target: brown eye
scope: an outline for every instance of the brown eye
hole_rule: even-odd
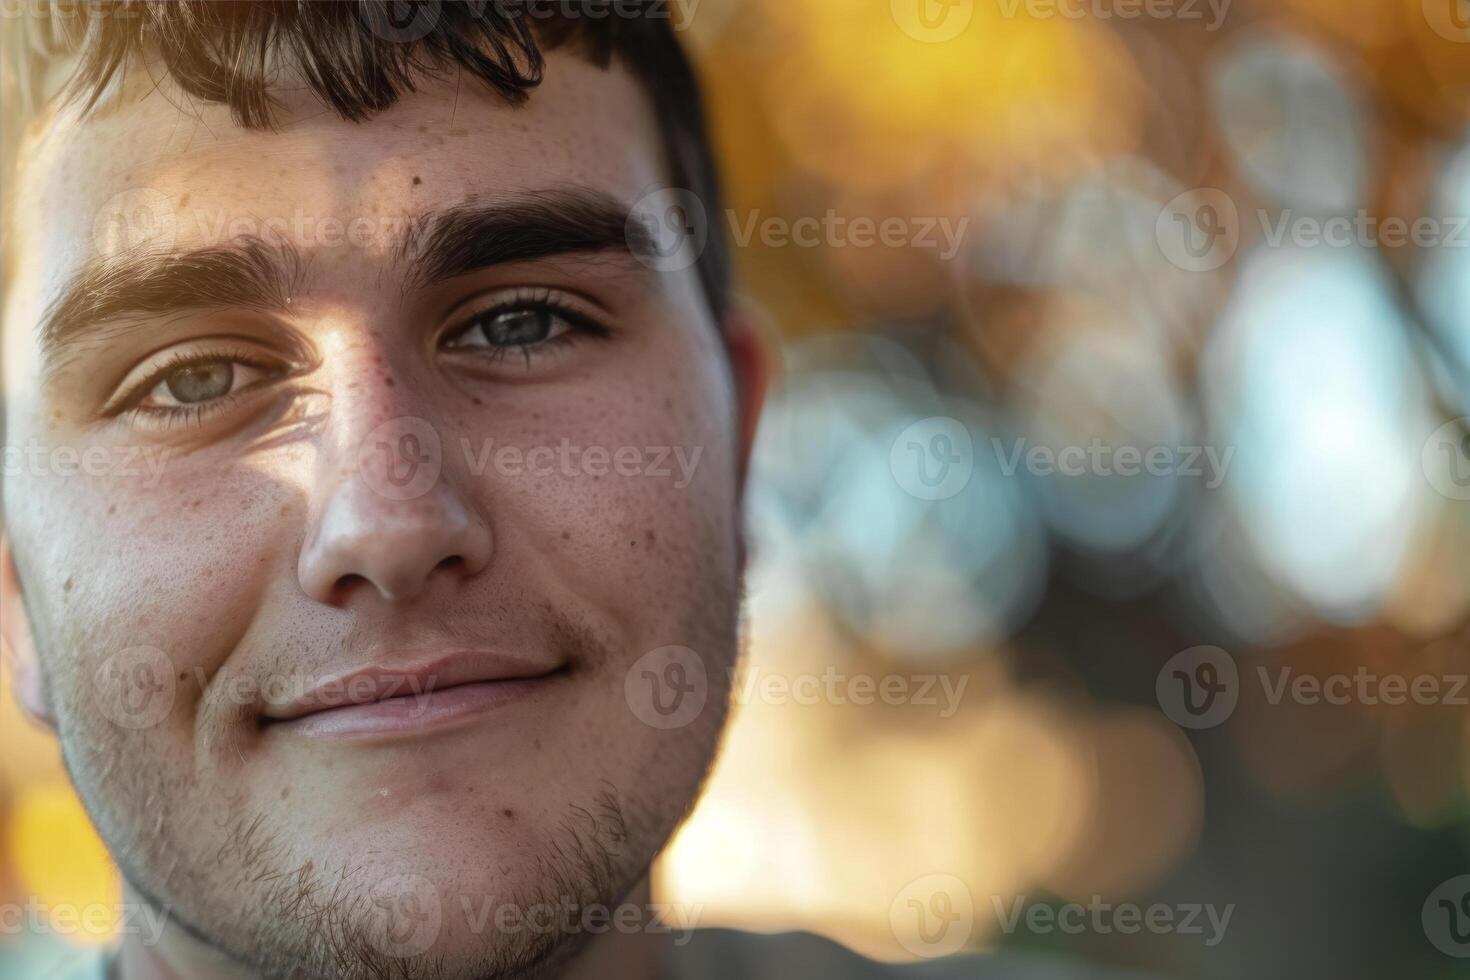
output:
[[[195,404],[220,398],[230,393],[234,383],[235,372],[233,362],[219,361],[179,368],[169,374],[161,385],[178,404]]]

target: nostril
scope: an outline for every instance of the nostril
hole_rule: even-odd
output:
[[[334,596],[338,597],[347,595],[363,586],[371,586],[370,582],[365,576],[354,573],[349,573],[338,578],[333,587]]]
[[[323,505],[317,526],[309,532],[298,562],[298,573],[305,592],[323,602],[337,607],[373,591],[387,601],[411,600],[436,581],[447,583],[473,577],[487,566],[491,552],[490,526],[483,518],[466,510],[464,502],[443,483],[434,492],[416,500],[385,505],[381,497],[352,481]]]

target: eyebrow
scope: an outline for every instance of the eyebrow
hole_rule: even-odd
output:
[[[48,375],[91,341],[106,339],[105,325],[114,321],[223,308],[289,313],[293,298],[308,288],[306,256],[290,241],[269,242],[257,235],[240,235],[223,244],[211,245],[180,253],[164,253],[144,247],[89,259],[68,281],[40,320],[40,350]],[[539,191],[492,203],[468,202],[422,213],[406,221],[403,237],[393,250],[394,261],[405,265],[404,290],[419,289],[485,268],[566,254],[620,252],[638,256],[655,255],[652,231],[638,221],[629,221],[629,209],[609,193],[587,190]]]

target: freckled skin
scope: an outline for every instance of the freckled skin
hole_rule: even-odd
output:
[[[3,617],[27,625],[46,690],[28,706],[54,723],[77,789],[134,890],[170,908],[227,959],[173,929],[155,954],[185,976],[264,976],[295,967],[301,980],[375,976],[364,954],[333,963],[320,950],[325,932],[352,948],[361,908],[322,910],[325,894],[363,895],[374,883],[414,875],[431,882],[446,914],[431,949],[400,961],[404,975],[467,980],[498,975],[526,937],[466,928],[462,903],[566,898],[614,903],[644,887],[644,869],[690,806],[716,748],[736,645],[741,457],[749,449],[729,363],[693,270],[641,279],[640,267],[581,257],[492,275],[483,290],[548,285],[588,290],[611,309],[608,338],[583,338],[526,366],[517,355],[482,371],[450,367],[426,336],[439,329],[430,300],[409,310],[386,248],[308,248],[312,283],[275,325],[318,355],[233,426],[223,421],[151,431],[97,416],[104,379],[116,379],[160,346],[262,327],[201,319],[95,348],[42,387],[34,331],[48,298],[94,249],[93,221],[107,199],[129,187],[157,190],[180,212],[179,245],[218,216],[390,216],[513,192],[570,186],[599,188],[630,204],[664,178],[651,110],[632,78],[553,52],[544,84],[521,110],[452,83],[428,84],[367,124],[351,124],[283,95],[288,112],[278,132],[243,132],[215,105],[188,116],[160,94],[130,101],[88,122],[59,118],[28,146],[13,220],[22,249],[4,317],[7,443],[167,449],[161,475],[6,475],[6,529],[20,590],[4,595]],[[566,655],[568,673],[534,708],[513,705],[472,724],[365,747],[277,735],[230,695],[230,683],[297,682],[365,665],[366,650],[382,638]],[[682,447],[703,452],[687,488],[667,477],[474,474],[458,446],[556,447],[564,438],[579,446]],[[623,682],[637,657],[669,643],[695,648],[709,666],[709,705],[691,725],[665,732],[644,724],[626,702]],[[434,491],[408,502],[376,494],[357,450],[376,427],[406,416],[428,421],[447,447]],[[113,653],[154,646],[178,669],[172,707],[155,725],[119,726],[101,707],[97,670]],[[574,941],[545,956],[553,968],[577,951]],[[385,596],[388,579],[413,588]],[[566,866],[580,852],[597,867]],[[282,166],[261,180],[262,159]]]

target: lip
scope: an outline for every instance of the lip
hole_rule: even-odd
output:
[[[381,664],[326,678],[296,699],[277,705],[267,705],[259,718],[263,729],[304,737],[337,738],[409,734],[443,728],[541,693],[565,672],[563,664],[547,664],[485,651],[464,651],[402,666]]]

